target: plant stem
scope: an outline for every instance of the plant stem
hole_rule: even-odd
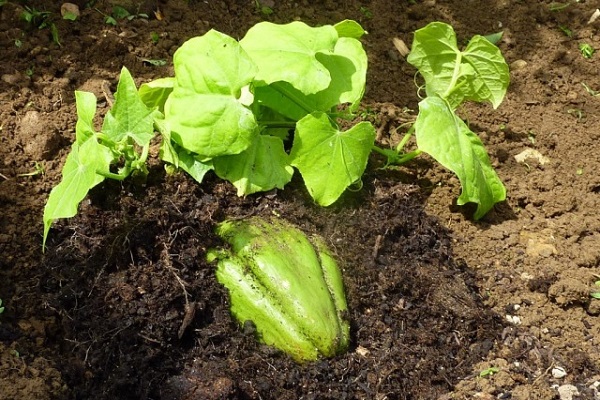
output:
[[[117,174],[111,172],[107,172],[96,170],[96,172],[97,174],[105,177],[106,178],[112,179],[115,180],[122,181],[126,178],[128,174],[125,175]]]
[[[457,57],[455,63],[453,74],[452,78],[448,87],[446,91],[441,97],[445,99],[450,95],[455,88],[458,79],[460,75],[460,69],[462,58],[462,54],[459,50],[457,53]]]
[[[406,144],[411,137],[414,131],[414,125],[412,125],[407,132],[403,138],[397,146],[396,149],[396,150],[399,154],[403,149]]]
[[[296,122],[292,121],[259,121],[260,125],[270,129],[277,128],[286,128],[291,129],[295,128],[296,124]]]

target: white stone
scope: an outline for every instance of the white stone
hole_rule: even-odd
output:
[[[567,375],[567,373],[563,367],[557,366],[552,369],[552,373],[551,371],[553,377],[558,379],[563,378]]]

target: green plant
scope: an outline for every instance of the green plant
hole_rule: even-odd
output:
[[[496,203],[504,200],[506,196],[505,188],[492,167],[486,151],[480,139],[456,113],[457,108],[465,101],[490,102],[494,108],[498,107],[504,98],[509,82],[509,72],[508,67],[498,48],[483,36],[475,35],[462,52],[458,47],[455,33],[451,26],[444,23],[434,22],[415,32],[412,48],[407,61],[417,68],[420,74],[424,79],[426,96],[419,104],[419,112],[415,123],[394,150],[375,150],[387,156],[390,164],[407,162],[424,151],[458,176],[462,186],[462,192],[457,202],[460,206],[470,202],[478,204],[474,215],[475,220],[483,217]],[[405,154],[401,152],[413,133],[416,135],[417,150]]]
[[[591,298],[600,299],[600,280],[598,280],[594,282],[595,287],[596,286],[599,287],[598,289],[590,293]]]
[[[156,32],[151,32],[150,37],[153,44],[158,44],[160,37],[158,33]]]
[[[592,57],[595,52],[595,50],[590,44],[586,43],[580,43],[578,47],[581,53],[584,58],[589,59]]]
[[[163,138],[160,155],[162,160],[186,171],[200,183],[208,170],[214,170],[218,176],[233,183],[240,195],[280,188],[290,181],[295,167],[299,170],[312,197],[321,205],[332,204],[347,187],[360,180],[375,138],[375,131],[371,123],[361,122],[345,131],[339,130],[336,120],[351,119],[364,93],[367,63],[367,57],[358,39],[364,32],[356,22],[345,21],[336,25],[312,28],[301,22],[280,25],[264,22],[255,25],[240,42],[213,29],[203,36],[190,39],[174,54],[175,77],[158,79],[143,85],[138,92],[129,71],[123,68],[116,95],[116,102],[106,118],[100,132],[95,131],[92,123],[96,99],[92,93],[76,92],[78,118],[75,143],[63,169],[63,181],[51,192],[44,214],[44,241],[53,220],[75,215],[78,204],[90,189],[106,178],[122,179],[134,171],[144,172],[148,144],[156,127]],[[290,130],[294,131],[291,151],[287,154],[284,145]],[[121,166],[118,173],[111,172],[111,166]],[[144,148],[140,155],[133,150],[137,147]],[[345,103],[349,105],[343,110],[337,107]],[[200,110],[191,114],[190,109]]]
[[[30,172],[26,173],[19,174],[16,176],[23,177],[31,177],[45,174],[45,170],[44,165],[36,161],[34,164],[34,170]]]
[[[592,97],[600,96],[600,91],[597,91],[588,86],[586,83],[582,82],[582,85],[588,94],[589,93]]]
[[[211,261],[218,261],[217,278],[229,291],[231,302],[231,312],[242,326],[247,321],[253,321],[258,338],[264,343],[277,347],[290,355],[298,362],[314,360],[319,356],[330,357],[345,351],[348,347],[350,326],[347,317],[347,307],[341,273],[334,258],[321,238],[314,236],[309,238],[301,231],[288,223],[276,218],[267,219],[252,217],[244,220],[226,221],[218,225],[217,232],[232,248],[225,250],[210,250],[207,257]]]
[[[259,0],[255,0],[255,8],[256,12],[261,14],[264,16],[268,16],[272,14],[274,12],[272,8],[268,6],[264,5],[263,6]]]
[[[573,33],[572,30],[567,27],[563,25],[559,25],[559,29],[568,37],[571,38],[573,37]]]
[[[23,19],[26,23],[39,29],[43,29],[48,28],[51,34],[53,42],[59,46],[61,46],[58,30],[56,26],[52,20],[52,13],[47,11],[42,11],[38,10],[34,7],[24,6],[23,10],[20,15],[21,19]]]
[[[497,367],[490,367],[483,370],[479,373],[479,377],[488,377],[493,375],[494,374],[499,372],[501,370]]]
[[[365,89],[367,57],[359,39],[365,32],[355,21],[344,22],[314,28],[300,22],[281,25],[265,22],[256,25],[239,41],[214,30],[185,42],[174,54],[175,77],[162,78],[143,84],[138,91],[128,70],[123,67],[116,94],[116,100],[98,133],[93,126],[96,99],[92,93],[76,92],[78,118],[75,142],[63,168],[63,180],[51,192],[44,211],[44,244],[53,220],[75,216],[78,205],[89,190],[107,178],[122,180],[132,173],[145,174],[149,143],[157,131],[162,138],[159,158],[175,169],[182,169],[200,183],[211,169],[221,178],[232,182],[240,196],[283,187],[291,180],[295,168],[300,172],[309,193],[318,204],[327,206],[336,201],[347,188],[359,185],[371,151],[384,154],[390,163],[404,163],[424,151],[459,176],[463,189],[457,203],[477,203],[474,219],[480,218],[497,202],[505,199],[505,189],[492,167],[481,141],[454,112],[465,100],[488,101],[496,108],[503,99],[508,83],[508,68],[497,47],[481,36],[474,37],[463,52],[457,48],[455,35],[449,24],[433,23],[416,32],[409,60],[424,78],[427,96],[419,105],[419,113],[415,123],[395,149],[382,149],[374,145],[375,130],[371,123],[364,121],[351,125]],[[414,131],[418,149],[406,154],[401,153]]]
[[[114,6],[112,9],[111,14],[107,14],[96,8],[93,9],[104,16],[104,22],[108,25],[114,26],[118,25],[118,20],[125,20],[130,21],[137,18],[148,19],[148,15],[144,13],[130,13],[128,10],[121,6]]]
[[[553,2],[548,5],[549,10],[552,11],[556,12],[561,11],[565,9],[571,5],[571,3],[569,2],[563,3],[557,2]]]
[[[369,8],[362,6],[360,7],[360,11],[366,19],[372,19],[374,15],[373,15],[372,11]]]
[[[2,301],[0,298],[0,314],[1,314],[3,313],[5,309],[2,305]]]

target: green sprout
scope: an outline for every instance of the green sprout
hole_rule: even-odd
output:
[[[2,301],[0,298],[0,314],[1,314],[3,313],[5,308],[3,307],[2,306]]]
[[[595,50],[592,46],[587,43],[580,43],[579,45],[579,49],[581,53],[584,58],[589,59],[592,57],[595,52]]]
[[[565,9],[571,5],[571,3],[567,2],[568,3],[551,2],[548,7],[550,11],[556,12],[561,11]]]
[[[581,83],[584,88],[591,96],[595,97],[600,95],[600,92],[592,89],[585,83],[583,82]]]
[[[34,165],[34,170],[30,172],[26,173],[19,174],[16,176],[23,177],[31,177],[45,174],[45,169],[43,165],[44,164],[39,163],[36,161]]]
[[[362,6],[360,8],[360,12],[366,17],[364,18],[370,19],[374,17],[373,13],[369,8]]]
[[[488,368],[483,370],[479,373],[479,377],[487,377],[491,376],[496,373],[500,371],[500,368],[496,367],[490,367]]]
[[[573,34],[572,30],[567,27],[563,25],[559,25],[559,28],[567,37],[572,38]]]
[[[590,292],[590,296],[595,299],[600,299],[600,280],[596,280],[598,281],[594,281],[596,282],[593,284],[599,288],[591,293]]]
[[[255,0],[255,7],[256,11],[266,17],[267,16],[271,15],[274,11],[271,7],[264,5],[261,4],[259,0]]]

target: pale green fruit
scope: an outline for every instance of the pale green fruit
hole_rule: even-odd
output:
[[[254,323],[260,341],[284,351],[299,362],[314,360],[321,356],[330,357],[345,351],[349,342],[349,323],[347,319],[347,306],[341,274],[336,262],[322,239],[315,236],[308,238],[301,230],[280,219],[251,217],[243,220],[225,221],[217,226],[217,233],[231,246],[229,250],[211,250],[208,254],[209,261],[218,260],[217,279],[229,290],[232,315],[242,324],[249,320]]]

